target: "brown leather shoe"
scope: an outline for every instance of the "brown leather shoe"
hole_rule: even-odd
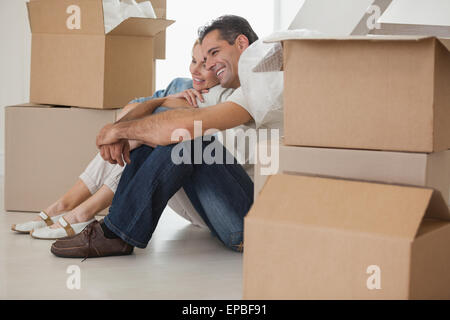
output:
[[[109,256],[128,255],[133,252],[134,247],[125,242],[121,238],[110,239],[105,237],[99,221],[95,221],[90,224],[80,233],[72,237],[67,237],[62,240],[58,240],[51,245],[51,252],[58,257],[73,258],[104,257]]]

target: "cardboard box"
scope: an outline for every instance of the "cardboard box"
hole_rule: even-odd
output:
[[[440,191],[445,201],[450,207],[450,150],[433,153],[416,153],[366,150],[322,148],[300,147],[281,145],[279,151],[279,164],[277,173],[300,173],[306,175],[324,176],[351,179],[429,187]],[[255,166],[254,193],[256,199],[268,176],[261,174],[261,163],[257,162]]]
[[[41,104],[60,105],[105,109],[122,107],[135,97],[148,96],[154,92],[155,59],[164,58],[165,52],[165,30],[173,21],[162,18],[165,14],[165,1],[153,1],[159,19],[139,18],[128,18],[106,35],[104,29],[102,0],[35,0],[27,3],[32,36],[30,91],[30,101]],[[79,21],[79,30],[77,24],[73,25],[74,21]],[[74,16],[79,11],[79,16]]]
[[[450,26],[450,15],[447,13],[450,12],[450,2],[446,1],[419,1],[397,0],[392,2],[388,9],[380,16],[377,22],[383,24],[383,23],[398,24],[408,24],[438,26]]]
[[[275,175],[270,178],[245,219],[244,245],[244,299],[450,299],[450,249],[450,212],[439,192],[431,189],[296,175]]]
[[[408,24],[380,23],[380,29],[374,29],[369,32],[369,34],[378,35],[420,35],[431,36],[446,37],[444,38],[450,37],[450,26],[440,26],[426,25]]]
[[[24,211],[39,212],[54,202],[72,187],[79,176],[94,157],[98,151],[95,144],[95,137],[103,126],[116,120],[116,110],[95,110],[75,108],[42,106],[29,104],[25,105],[10,106],[5,108],[5,193],[4,202],[6,211]]]
[[[298,11],[295,17],[289,26],[289,30],[302,29],[314,30],[330,36],[347,36],[351,34],[366,35],[368,30],[366,21],[373,13],[370,9],[374,6],[378,7],[377,13],[381,15],[388,6],[392,0],[343,0],[339,1],[331,0],[304,0],[302,5]],[[282,2],[279,6],[282,8],[286,7],[291,10],[297,8],[292,4]]]
[[[450,39],[428,37],[386,36],[367,37],[316,38],[284,39],[284,73],[285,77],[284,106],[285,143],[289,145],[368,149],[419,152],[435,152],[450,149],[450,87],[447,82],[450,77]]]

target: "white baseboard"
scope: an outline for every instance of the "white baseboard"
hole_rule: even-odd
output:
[[[0,176],[4,176],[4,154],[2,153],[0,153]]]

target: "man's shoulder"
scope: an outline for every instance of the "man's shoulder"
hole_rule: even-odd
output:
[[[216,85],[216,86],[210,89],[208,93],[210,95],[218,96],[217,97],[218,101],[220,102],[224,102],[230,96],[231,96],[236,89],[232,88],[225,88],[219,85]]]
[[[233,102],[245,108],[246,108],[247,103],[243,92],[242,87],[237,87],[239,88],[234,89],[234,91],[230,94],[226,100],[226,101]]]

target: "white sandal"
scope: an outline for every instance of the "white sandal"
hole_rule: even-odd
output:
[[[38,229],[53,225],[60,218],[65,214],[65,212],[59,215],[53,217],[49,217],[44,211],[39,212],[39,216],[42,220],[34,221],[30,221],[23,223],[18,224],[14,224],[11,226],[11,230],[21,233],[29,233],[34,229]]]
[[[84,222],[73,224],[68,223],[64,218],[65,217],[60,217],[59,222],[63,228],[50,228],[50,226],[34,230],[30,232],[31,237],[38,239],[49,240],[54,240],[66,237],[70,237],[80,233],[84,228],[95,220],[94,218],[86,222]]]

